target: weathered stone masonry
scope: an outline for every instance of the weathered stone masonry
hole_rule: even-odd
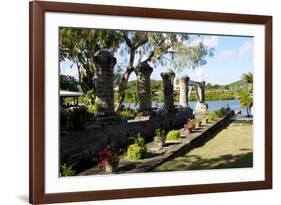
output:
[[[149,114],[151,111],[152,105],[151,96],[150,77],[153,70],[153,68],[146,62],[141,64],[136,68],[137,82],[137,86],[139,102],[139,112],[143,114],[144,115],[149,115]]]
[[[192,110],[187,107],[187,89],[188,77],[182,78],[181,91],[181,103],[185,107],[174,112],[165,113],[151,116],[140,120],[133,120],[129,121],[119,118],[114,115],[114,101],[113,78],[113,69],[116,63],[116,59],[107,49],[103,49],[95,53],[93,58],[96,69],[96,78],[95,85],[96,90],[97,116],[96,121],[88,123],[84,131],[64,131],[60,133],[60,164],[66,163],[71,164],[82,162],[93,158],[99,150],[103,149],[109,143],[113,144],[117,147],[123,147],[127,145],[129,137],[134,137],[139,133],[148,139],[152,139],[157,128],[161,128],[167,130],[180,128],[188,119],[193,117]],[[142,115],[150,115],[151,111],[151,99],[150,76],[153,70],[148,63],[142,63],[136,70],[138,86],[138,91],[140,107],[140,111]],[[165,73],[162,74],[165,99],[165,107],[171,110],[174,104],[173,97],[173,83],[174,73],[169,71],[169,74]]]
[[[181,105],[183,107],[188,107],[188,101],[187,97],[188,98],[187,94],[188,90],[188,84],[189,78],[186,74],[185,76],[181,76],[179,79],[180,95],[180,100],[179,105]]]
[[[172,111],[174,108],[174,98],[173,91],[174,93],[173,83],[175,75],[175,73],[170,69],[167,70],[161,73],[161,76],[163,80],[163,86],[164,102],[164,106],[167,111]]]
[[[139,133],[143,136],[148,140],[152,138],[155,134],[155,130],[158,128],[162,128],[167,130],[172,129],[176,129],[180,128],[187,120],[192,117],[192,109],[188,108],[184,108],[176,112],[160,115],[153,116],[149,119],[145,120],[138,120],[122,121],[118,123],[108,123],[104,124],[92,122],[85,130],[81,131],[74,131],[64,132],[60,137],[60,154],[61,163],[73,164],[79,162],[91,159],[96,155],[97,151],[105,147],[106,144],[111,143],[118,147],[126,146],[128,142],[128,137],[135,137]]]
[[[98,51],[94,55],[93,59],[95,64],[96,70],[96,81],[95,83],[96,93],[97,113],[100,114],[107,115],[111,115],[114,111],[114,100],[113,79],[113,69],[116,63],[116,58],[112,56],[112,54],[106,49],[102,49]]]

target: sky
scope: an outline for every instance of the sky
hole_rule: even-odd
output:
[[[194,43],[203,42],[205,46],[207,46],[214,49],[214,55],[211,57],[206,57],[207,63],[203,66],[192,69],[184,69],[181,73],[174,71],[177,77],[186,74],[194,81],[201,81],[205,80],[206,83],[219,84],[228,84],[236,81],[240,79],[242,74],[248,72],[254,72],[254,63],[253,54],[254,50],[253,37],[231,36],[199,35],[191,35]],[[77,70],[75,65],[71,67],[72,62],[65,61],[60,63],[61,74],[67,75],[71,75],[77,78],[78,75]],[[150,79],[161,80],[160,73],[168,67],[164,67],[159,66],[154,69]],[[133,73],[128,80],[136,80],[135,74]],[[118,62],[118,58],[117,57],[117,64],[122,62]]]

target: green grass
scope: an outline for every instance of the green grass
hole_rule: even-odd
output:
[[[168,161],[157,167],[152,171],[171,171],[194,170],[212,169],[227,168],[232,168],[253,167],[253,138],[252,123],[236,122],[230,124],[227,128],[223,130],[214,137],[208,141],[203,142],[193,149],[183,155],[172,160]]]

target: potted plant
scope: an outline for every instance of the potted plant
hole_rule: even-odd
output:
[[[120,160],[117,152],[112,149],[111,145],[107,145],[105,149],[99,151],[98,154],[98,162],[99,162],[97,166],[100,169],[105,169],[103,170],[107,173],[112,173],[117,171],[118,169],[119,164],[119,160]]]
[[[201,126],[201,121],[197,119],[193,119],[191,122],[194,127],[196,128],[200,128]]]
[[[166,140],[170,142],[181,142],[180,133],[180,131],[178,130],[172,130],[170,131],[169,131],[166,137]]]
[[[217,116],[216,112],[212,111],[213,112],[208,112],[207,117],[208,121],[211,122],[216,120],[218,116]]]
[[[155,134],[157,135],[154,137],[154,141],[161,147],[165,144],[166,139],[165,130],[163,130],[159,128],[158,130],[157,128]]]
[[[138,160],[143,159],[145,154],[146,154],[147,150],[145,143],[145,139],[138,133],[138,136],[134,137],[133,140],[134,140],[133,144],[129,145],[129,146],[127,150],[127,157],[125,157],[129,160]]]
[[[184,127],[180,130],[184,133],[182,134],[188,134],[192,133],[192,129],[194,128],[190,120],[189,119],[185,125],[184,123]]]

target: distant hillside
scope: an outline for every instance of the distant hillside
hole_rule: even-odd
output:
[[[224,85],[215,84],[207,83],[206,86],[206,100],[225,100],[236,99],[237,97],[237,93],[245,89],[247,89],[247,85],[248,86],[246,82],[242,80],[239,80],[232,83]],[[152,100],[154,101],[163,102],[163,84],[162,80],[151,80],[151,88]],[[128,82],[128,87],[126,91],[125,103],[126,102],[135,102],[137,99],[137,82],[138,81],[134,80]],[[193,90],[189,99],[191,101],[197,100],[197,96],[195,90]],[[178,94],[176,95],[175,96],[175,101],[179,101],[179,94]]]
[[[224,85],[214,84],[207,83],[206,86],[206,88],[212,90],[212,89],[221,90],[225,90],[238,91],[247,87],[247,83],[246,82],[242,80],[239,80],[232,83]],[[154,89],[158,89],[162,88],[162,80],[151,80],[151,88]],[[136,85],[137,81],[135,80],[133,80],[128,82],[128,89],[134,90],[136,89]]]
[[[231,90],[235,92],[248,88],[246,87],[248,86],[246,82],[242,80],[237,80],[239,81],[236,81],[232,83],[228,84],[230,90]]]

